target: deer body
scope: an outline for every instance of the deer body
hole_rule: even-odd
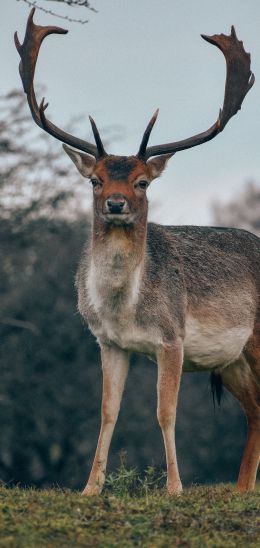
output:
[[[253,278],[249,252],[245,256],[240,248],[242,237],[251,253],[259,247],[258,238],[244,231],[200,227],[170,227],[148,224],[148,232],[144,234],[145,246],[138,264],[135,251],[133,258],[125,247],[129,244],[122,229],[115,227],[104,242],[103,253],[99,246],[96,254],[92,241],[84,253],[77,277],[79,297],[79,310],[100,343],[115,345],[128,352],[143,352],[155,361],[160,345],[171,344],[177,336],[183,340],[184,350],[184,370],[191,371],[223,368],[238,359],[253,331],[256,313],[257,280]]]
[[[252,374],[248,361],[247,346],[253,339],[259,320],[260,268],[260,239],[245,231],[234,229],[199,227],[168,227],[152,224],[140,227],[143,232],[143,238],[139,235],[139,247],[129,244],[132,230],[134,238],[135,229],[122,226],[104,226],[102,235],[99,219],[94,216],[92,235],[83,254],[77,277],[80,312],[96,337],[101,347],[112,350],[110,366],[115,376],[114,384],[124,384],[126,373],[122,381],[122,362],[118,368],[116,360],[117,353],[124,357],[123,368],[127,367],[130,352],[142,352],[152,360],[159,363],[161,353],[166,349],[176,354],[176,344],[180,351],[183,371],[215,371],[241,402],[241,394],[248,392],[249,409],[248,420],[253,410],[253,422],[258,424],[254,451],[250,451],[251,466],[248,465],[248,456],[246,452],[241,468],[239,489],[246,490],[253,487],[260,454],[260,411],[259,407],[260,383]],[[98,448],[89,482],[84,492],[88,494],[97,494],[101,490],[105,476],[107,451],[103,457]],[[172,440],[169,444],[173,456],[168,458],[168,490],[175,493],[181,490],[174,445]],[[164,432],[164,422],[169,420],[172,428],[176,417],[168,411],[163,415],[158,401],[158,418]],[[117,400],[109,421],[114,427],[120,404]],[[169,375],[176,382],[178,368],[173,365]],[[95,246],[96,232],[100,236]],[[177,392],[175,394],[174,408],[177,403]],[[163,397],[168,393],[164,386]],[[171,471],[170,459],[174,467]],[[103,409],[103,421],[106,415]],[[165,443],[167,453],[167,439]]]
[[[65,150],[82,175],[91,180],[93,187],[93,219],[92,234],[83,254],[77,276],[79,310],[100,344],[103,375],[102,416],[100,433],[94,460],[88,483],[83,494],[94,495],[101,492],[104,481],[109,448],[119,409],[129,364],[129,355],[132,351],[144,353],[158,364],[157,393],[158,397],[157,414],[163,437],[167,464],[167,487],[170,494],[180,493],[182,488],[178,470],[174,435],[178,394],[182,371],[207,370],[212,371],[218,398],[221,382],[238,399],[246,415],[248,423],[248,435],[240,469],[237,487],[241,492],[254,488],[260,455],[260,239],[247,232],[234,229],[196,227],[168,227],[147,223],[148,204],[146,191],[152,180],[160,176],[169,160],[176,152],[205,143],[223,131],[230,118],[239,110],[246,95],[254,83],[254,77],[250,69],[250,54],[246,53],[232,26],[230,36],[223,35],[202,36],[205,40],[218,47],[225,56],[227,71],[224,101],[217,120],[208,130],[182,141],[148,147],[149,136],[157,117],[158,111],[152,117],[144,133],[138,152],[135,156],[113,156],[106,153],[94,120],[90,118],[96,145],[64,132],[45,117],[46,105],[43,99],[38,106],[33,84],[35,67],[41,43],[46,36],[53,33],[65,34],[64,28],[38,26],[33,22],[34,8],[28,19],[24,43],[20,44],[16,33],[15,43],[21,59],[19,70],[32,115],[37,125],[62,142]]]

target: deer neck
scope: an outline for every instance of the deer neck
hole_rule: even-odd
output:
[[[92,241],[91,258],[88,279],[89,294],[95,309],[115,311],[120,307],[125,310],[131,308],[137,302],[143,270],[146,241],[147,226],[146,219],[141,221],[136,225],[113,225],[103,222],[99,219],[94,218],[92,230]]]

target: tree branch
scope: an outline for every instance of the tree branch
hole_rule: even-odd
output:
[[[6,325],[19,328],[25,329],[30,331],[37,335],[40,333],[38,328],[32,322],[19,320],[14,318],[0,318],[0,323]]]
[[[26,3],[29,7],[34,7],[39,10],[43,12],[68,21],[70,22],[74,22],[82,24],[87,24],[88,20],[79,19],[75,19],[70,17],[66,15],[62,15],[52,11],[51,9],[47,9],[43,7],[38,5],[37,0],[16,0],[18,1],[22,1]],[[71,7],[84,7],[96,13],[97,13],[97,9],[96,11],[89,3],[88,0],[44,0],[46,1],[50,1],[54,2],[63,3]]]

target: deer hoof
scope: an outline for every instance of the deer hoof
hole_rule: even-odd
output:
[[[82,496],[96,496],[100,495],[102,490],[102,486],[98,484],[94,484],[96,485],[87,485],[82,492]]]
[[[182,492],[182,484],[180,483],[174,484],[167,484],[167,491],[170,496],[180,496]]]

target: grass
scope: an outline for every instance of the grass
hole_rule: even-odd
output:
[[[77,492],[58,489],[43,490],[0,487],[0,546],[5,547],[29,548],[76,547],[111,547],[126,548],[135,546],[150,547],[189,547],[200,548],[204,547],[243,548],[260,546],[259,490],[253,493],[241,495],[234,493],[234,486],[228,485],[193,487],[186,489],[180,497],[169,497],[160,486],[164,473],[158,478],[153,469],[149,468],[144,479],[140,479],[136,471],[121,467],[118,473],[109,476],[104,494],[100,497],[84,498]]]

